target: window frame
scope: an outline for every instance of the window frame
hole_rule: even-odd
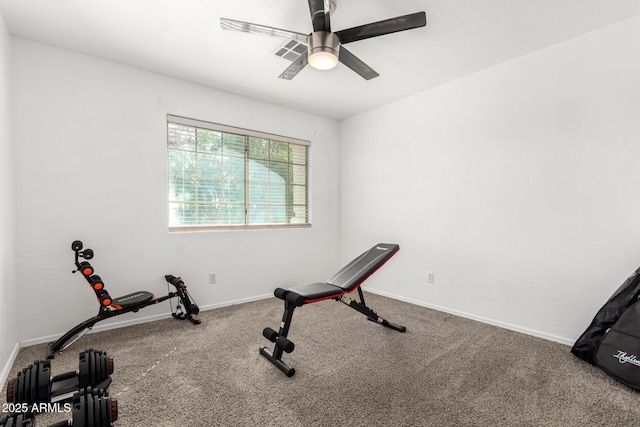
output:
[[[312,227],[311,218],[311,198],[310,177],[311,173],[310,154],[311,142],[305,140],[248,129],[193,119],[174,115],[166,114],[166,170],[167,186],[166,190],[167,224],[169,232],[184,232],[230,230],[273,229],[302,228],[308,228]],[[171,225],[169,182],[171,178],[171,172],[169,168],[169,157],[170,153],[169,142],[169,123],[180,125],[243,136],[245,141],[244,164],[245,171],[244,190],[244,224],[194,225]],[[293,223],[276,223],[254,224],[247,223],[249,219],[249,211],[251,203],[249,199],[249,184],[256,181],[249,180],[249,162],[256,159],[250,158],[249,151],[249,138],[257,138],[301,146],[305,146],[305,181],[304,185],[305,191],[305,204],[300,206],[305,206],[305,222]],[[296,165],[290,161],[285,164]]]

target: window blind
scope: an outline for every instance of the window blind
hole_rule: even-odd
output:
[[[230,228],[249,228],[310,226],[309,197],[309,141],[170,115],[167,115],[167,150],[169,231],[176,231]]]

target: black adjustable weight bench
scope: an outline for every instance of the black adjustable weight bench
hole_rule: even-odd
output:
[[[374,311],[366,306],[360,285],[399,251],[399,246],[395,244],[385,244],[381,243],[366,251],[343,268],[326,282],[297,286],[288,289],[278,288],[273,292],[275,296],[284,301],[284,312],[281,324],[278,332],[270,328],[265,328],[262,335],[275,344],[273,352],[269,350],[264,346],[259,349],[260,354],[266,358],[289,377],[295,375],[295,369],[289,366],[281,360],[283,352],[290,353],[294,350],[294,343],[287,338],[293,314],[295,308],[303,305],[331,299],[341,302],[363,314],[370,320],[395,330],[402,332],[406,331],[405,327],[391,323],[381,317]],[[360,301],[349,298],[345,295],[352,292],[357,289]]]

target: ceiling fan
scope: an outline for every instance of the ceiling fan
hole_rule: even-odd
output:
[[[222,29],[286,38],[297,41],[305,46],[299,57],[278,77],[287,80],[292,79],[308,64],[314,68],[321,70],[333,69],[341,62],[367,80],[380,76],[379,74],[349,51],[342,45],[360,40],[426,26],[426,12],[418,12],[334,32],[331,32],[330,15],[335,8],[335,0],[308,0],[313,28],[313,33],[305,34],[247,22],[224,18],[220,19]]]

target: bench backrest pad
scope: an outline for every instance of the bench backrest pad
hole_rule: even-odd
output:
[[[399,245],[395,244],[380,243],[376,245],[356,258],[343,268],[325,283],[340,287],[347,292],[351,292],[360,285],[370,276],[399,251]]]

